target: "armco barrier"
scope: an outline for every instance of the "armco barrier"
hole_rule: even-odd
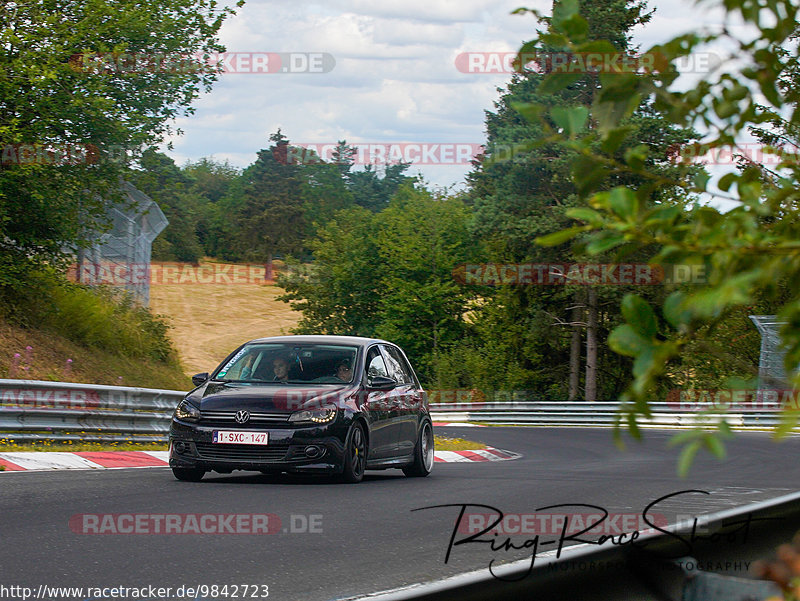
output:
[[[0,379],[0,439],[28,440],[119,441],[166,442],[172,411],[186,393],[179,391],[72,383]],[[513,402],[474,403],[474,408],[467,403],[436,403],[429,406],[435,420],[449,422],[477,422],[500,425],[611,427],[620,408],[619,402]],[[676,409],[672,403],[656,402],[650,404],[652,417],[639,419],[639,424],[646,427],[687,428],[702,423],[712,425],[724,417],[734,429],[771,429],[779,423],[780,413],[776,411],[713,412],[709,413]]]
[[[185,393],[178,391],[86,384],[0,379],[0,439],[10,439],[22,441],[45,440],[166,442],[172,412]]]
[[[477,422],[498,425],[569,426],[612,427],[622,405],[617,401],[607,402],[543,402],[476,403],[476,409],[470,410],[465,403],[442,403],[430,405],[434,420],[452,422]],[[663,402],[650,402],[651,418],[640,417],[637,422],[640,426],[663,428],[686,428],[704,424],[712,425],[724,418],[733,429],[760,429],[773,428],[780,422],[781,412],[774,410],[757,410],[723,412],[718,410],[711,411],[681,410],[675,408],[674,404]]]
[[[590,543],[564,547],[560,556],[553,551],[536,553],[535,563],[528,557],[494,567],[494,576],[486,569],[458,575],[435,582],[424,583],[362,597],[351,597],[347,601],[515,601],[522,599],[601,601],[763,601],[768,598],[782,598],[775,583],[749,578],[748,569],[756,561],[772,557],[777,546],[787,542],[800,527],[800,493],[795,493],[699,516],[705,533],[695,536],[693,521],[662,526],[659,532],[642,533],[635,541],[630,537],[598,544],[598,536],[589,536]]]

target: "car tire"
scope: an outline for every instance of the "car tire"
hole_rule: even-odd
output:
[[[403,468],[404,474],[409,477],[425,477],[429,475],[432,469],[434,461],[434,443],[433,430],[430,421],[426,420],[420,429],[417,443],[414,450],[414,460],[412,464]]]
[[[362,424],[356,422],[351,429],[345,447],[345,453],[343,471],[339,478],[342,482],[351,483],[359,483],[363,478],[366,466],[367,450],[367,443]]]
[[[202,468],[175,468],[172,469],[175,478],[181,481],[199,482],[203,477],[206,471]]]

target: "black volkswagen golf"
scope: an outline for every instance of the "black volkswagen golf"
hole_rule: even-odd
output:
[[[196,388],[188,393],[175,410],[170,429],[169,464],[178,480],[200,481],[206,472],[230,473],[234,470],[256,470],[266,473],[289,472],[314,472],[335,474],[345,482],[361,482],[366,469],[400,468],[407,476],[428,476],[434,464],[434,438],[427,397],[401,348],[382,340],[345,336],[280,336],[253,340],[234,350],[211,375],[204,373],[192,377]]]

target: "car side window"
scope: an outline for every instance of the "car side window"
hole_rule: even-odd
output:
[[[402,378],[394,378],[399,382],[406,384],[414,384],[414,376],[412,376],[411,368],[409,367],[408,362],[401,352],[396,347],[390,346],[385,346],[384,349],[387,353],[395,362],[397,371],[402,374]]]
[[[367,368],[366,372],[368,378],[376,376],[388,376],[388,370],[377,346],[370,349],[367,354],[366,362]]]
[[[389,346],[384,346],[382,347],[386,354],[386,360],[389,376],[398,382],[398,384],[409,384],[413,382],[410,374],[404,367],[404,362],[396,349]]]

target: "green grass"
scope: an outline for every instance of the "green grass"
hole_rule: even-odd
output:
[[[64,451],[68,452],[97,451],[160,451],[168,449],[168,445],[164,443],[124,443],[102,442],[67,442],[45,441],[27,443],[23,442],[18,443],[0,440],[0,452],[41,452]],[[462,450],[474,450],[487,448],[486,444],[459,438],[444,437],[435,435],[435,449],[451,451]]]
[[[452,438],[436,435],[435,436],[435,449],[441,451],[475,450],[484,449],[488,446],[483,443],[468,440],[460,438]]]
[[[168,334],[169,327],[165,319],[134,303],[131,298],[104,287],[89,288],[68,282],[53,272],[36,272],[29,275],[24,285],[12,290],[0,287],[0,377],[7,378],[188,390],[192,385],[183,370]]]
[[[25,442],[16,443],[12,441],[0,440],[0,452],[52,452],[56,451],[67,452],[106,451],[166,451],[168,447],[167,443],[141,443],[87,442],[71,442],[49,441]]]

